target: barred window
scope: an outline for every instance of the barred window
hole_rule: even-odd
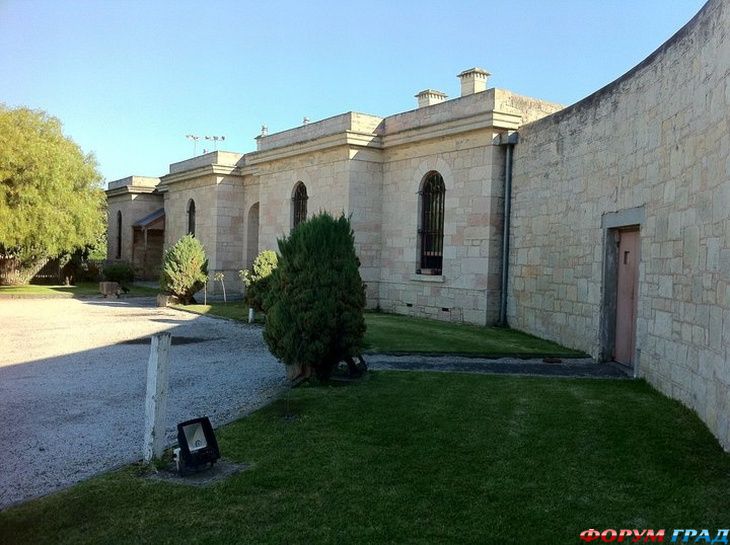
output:
[[[420,223],[418,232],[419,244],[419,267],[416,273],[427,275],[442,275],[443,255],[444,218],[445,185],[441,175],[434,171],[427,174],[422,184],[420,195]]]
[[[116,241],[117,239],[116,250],[116,258],[121,260],[122,254],[122,215],[121,211],[117,211],[117,234]]]
[[[307,214],[307,201],[308,199],[306,186],[300,181],[295,185],[292,198],[292,228],[294,228],[302,222],[306,220]]]
[[[187,212],[188,234],[195,235],[196,225],[196,209],[194,200],[190,199],[188,203]]]

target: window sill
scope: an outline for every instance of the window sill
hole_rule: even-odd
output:
[[[417,274],[413,274],[410,279],[413,281],[425,282],[438,283],[445,283],[444,275],[431,275]]]

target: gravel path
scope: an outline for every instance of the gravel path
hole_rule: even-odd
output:
[[[150,335],[168,329],[173,335],[167,422],[169,442],[174,442],[176,422],[208,414],[216,427],[262,406],[286,387],[284,368],[266,351],[260,328],[154,306],[152,299],[102,300],[49,299],[43,300],[1,300],[0,307],[0,442],[4,452],[0,459],[0,508],[66,487],[90,476],[140,459],[143,430],[145,377]]]

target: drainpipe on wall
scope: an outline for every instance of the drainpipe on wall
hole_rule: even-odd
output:
[[[509,241],[510,225],[512,190],[512,177],[513,155],[514,147],[518,140],[518,135],[515,131],[511,133],[505,133],[500,136],[500,145],[506,146],[505,170],[503,221],[501,271],[500,309],[498,325],[502,327],[507,327],[507,302],[509,262]]]

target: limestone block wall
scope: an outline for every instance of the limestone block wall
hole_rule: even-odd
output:
[[[348,203],[346,211],[351,217],[351,222],[355,237],[356,250],[361,263],[360,274],[366,286],[367,304],[369,308],[375,308],[379,306],[380,288],[383,210],[383,175],[382,152],[377,150],[357,149],[349,149],[349,186]]]
[[[349,183],[348,150],[344,146],[338,148],[274,160],[256,165],[259,191],[260,212],[259,249],[277,249],[277,239],[289,233],[292,227],[292,196],[295,185],[300,181],[306,185],[308,198],[307,205],[308,218],[320,211],[328,211],[336,215],[348,210]]]
[[[245,267],[245,256],[244,252],[245,240],[243,236],[244,216],[244,187],[240,176],[218,176],[215,188],[217,205],[216,218],[216,261],[211,263],[211,268],[216,272],[223,272],[226,289],[227,293],[240,293],[244,290],[238,272]],[[215,294],[220,290],[220,285],[216,281]]]
[[[384,310],[410,315],[477,324],[493,323],[497,318],[499,295],[499,271],[504,152],[494,144],[495,130],[485,129],[391,148],[384,150],[382,201],[382,236],[380,291],[379,304]],[[446,186],[443,272],[442,276],[417,275],[418,255],[419,189],[424,176],[433,169],[442,175]]]
[[[168,185],[165,194],[166,226],[165,233],[165,249],[173,245],[188,232],[188,202],[193,199],[196,207],[195,234],[204,247],[209,261],[208,268],[211,276],[218,272],[223,272],[227,294],[240,294],[243,288],[237,272],[244,267],[243,211],[243,184],[240,176],[208,174]],[[223,293],[219,282],[211,282],[208,289],[209,293],[218,294]]]
[[[726,449],[730,449],[730,121],[730,6],[723,0],[711,0],[686,27],[625,76],[570,108],[521,128],[514,159],[514,190],[509,283],[509,322],[513,326],[601,357],[607,340],[601,335],[608,300],[603,276],[607,243],[601,221],[624,214],[640,224],[640,258],[635,370],[659,389],[696,410]],[[634,207],[644,211],[631,215]]]
[[[259,187],[259,180],[257,176],[248,175],[243,178],[243,219],[241,236],[241,240],[244,241],[243,254],[245,261],[244,265],[247,269],[252,265],[253,261],[260,251],[267,249],[271,249],[276,250],[276,248],[266,248],[261,246],[260,241],[261,212]]]
[[[367,287],[368,306],[374,308],[378,304],[380,269],[380,243],[382,192],[382,159],[378,150],[358,149],[347,146],[340,146],[330,149],[266,161],[255,165],[256,172],[251,183],[246,188],[246,209],[259,202],[259,227],[258,250],[277,249],[277,239],[290,232],[292,225],[292,195],[295,184],[300,181],[306,185],[308,197],[307,208],[308,218],[322,210],[337,215],[344,213],[350,215],[355,235],[356,250],[361,261],[360,273]]]
[[[107,222],[108,227],[107,260],[117,261],[117,213],[121,211],[122,215],[122,248],[120,261],[132,262],[133,231],[132,224],[164,206],[162,195],[147,193],[137,193],[125,192],[107,197]]]
[[[217,177],[213,175],[206,175],[191,180],[181,181],[169,186],[164,194],[166,219],[165,234],[165,250],[169,248],[188,233],[188,204],[190,200],[194,200],[196,209],[195,235],[204,247],[209,260],[209,266],[212,270],[217,262],[217,249],[216,244],[218,204],[217,194],[215,188]]]

